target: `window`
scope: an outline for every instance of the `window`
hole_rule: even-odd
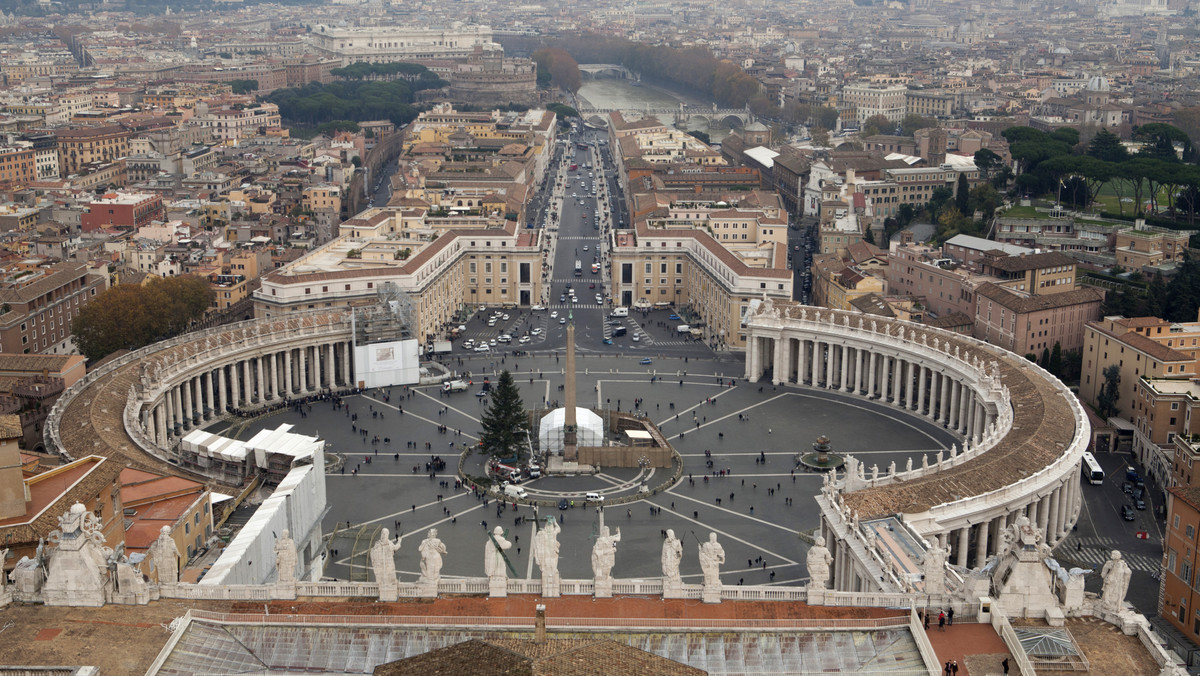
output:
[[[1186,538],[1190,540],[1194,538],[1194,525],[1188,524],[1185,529],[1185,534]]]

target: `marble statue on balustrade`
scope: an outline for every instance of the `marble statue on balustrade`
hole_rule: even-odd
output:
[[[1130,582],[1131,570],[1127,563],[1123,560],[1119,551],[1115,550],[1111,552],[1110,558],[1101,569],[1103,584],[1101,600],[1103,609],[1112,612],[1118,612],[1122,610]]]
[[[722,584],[720,578],[720,565],[725,562],[725,551],[717,540],[716,532],[710,532],[708,541],[699,545],[699,558],[704,580],[703,599],[705,603],[719,603],[721,599]]]
[[[152,544],[149,550],[151,560],[159,585],[177,584],[179,578],[179,552],[174,540],[171,536],[171,528],[163,525],[160,530],[160,535]]]
[[[669,587],[679,589],[682,585],[682,580],[680,572],[680,566],[682,555],[682,543],[675,535],[672,528],[666,531],[666,538],[663,543],[661,557],[662,572],[664,588]]]
[[[504,552],[512,547],[512,543],[504,537],[504,531],[502,527],[496,526],[485,543],[484,562],[485,575],[489,578],[489,591],[491,596],[498,596],[502,597],[507,595],[507,577],[506,568],[507,564]]]
[[[924,591],[928,594],[941,594],[945,592],[945,566],[949,553],[947,548],[941,546],[936,539],[928,549],[922,562],[922,571],[924,578]]]
[[[807,552],[806,565],[810,580],[809,589],[825,589],[830,579],[830,574],[833,557],[826,545],[825,537],[817,536],[812,547]]]
[[[277,582],[284,585],[293,584],[297,581],[296,572],[298,557],[295,542],[290,537],[289,529],[284,529],[276,540],[274,546],[275,561],[277,576]]]
[[[543,596],[555,597],[559,595],[559,588],[560,578],[558,568],[560,546],[558,535],[561,529],[554,517],[547,517],[545,524],[538,530],[534,537],[534,558],[541,572],[542,588]]]
[[[430,529],[426,537],[420,544],[418,548],[421,556],[419,584],[433,588],[436,594],[436,588],[440,578],[440,573],[443,563],[443,557],[447,552],[445,545],[438,537],[438,529]]]
[[[619,527],[616,533],[612,534],[608,526],[602,526],[600,534],[596,539],[591,556],[591,562],[594,576],[595,596],[611,596],[612,579],[612,570],[615,564],[615,559],[617,544],[622,539]]]
[[[381,601],[395,601],[398,597],[398,583],[395,564],[395,552],[401,548],[401,542],[399,536],[393,541],[390,537],[390,529],[382,528],[379,539],[373,544],[369,554],[370,563],[378,586]]]

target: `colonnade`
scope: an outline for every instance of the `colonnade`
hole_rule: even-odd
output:
[[[888,403],[926,417],[976,443],[996,418],[998,412],[943,362],[934,362],[915,353],[907,354],[886,346],[858,346],[842,340],[789,336],[785,334],[778,338],[755,336],[747,342],[746,379],[757,382],[770,368],[773,382],[778,385],[791,383],[831,389]]]
[[[346,339],[305,345],[285,344],[263,348],[255,353],[233,354],[226,360],[215,360],[212,365],[187,370],[185,377],[166,388],[153,404],[143,407],[143,416],[154,441],[159,447],[166,448],[176,439],[231,410],[267,406],[329,390],[352,386],[353,379],[351,344]]]

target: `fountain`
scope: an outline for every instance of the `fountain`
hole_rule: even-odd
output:
[[[842,467],[845,461],[842,455],[831,452],[830,439],[822,434],[813,445],[813,452],[807,453],[800,456],[798,465],[802,465],[811,471],[827,472]]]

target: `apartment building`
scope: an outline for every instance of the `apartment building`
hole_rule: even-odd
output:
[[[222,141],[237,140],[257,135],[260,129],[269,129],[281,127],[281,118],[277,106],[272,103],[260,102],[214,107],[204,101],[196,104],[195,114],[188,123],[209,129],[215,140]]]
[[[0,189],[8,189],[26,184],[37,179],[37,167],[34,149],[15,146],[0,145]]]
[[[1086,403],[1096,407],[1100,391],[1104,384],[1104,371],[1110,366],[1116,365],[1119,370],[1118,398],[1115,405],[1119,416],[1130,419],[1137,383],[1140,378],[1187,378],[1196,376],[1196,356],[1200,348],[1200,322],[1173,323],[1154,317],[1127,318],[1120,316],[1110,316],[1085,324],[1081,379],[1078,397]]]
[[[53,265],[11,270],[0,279],[0,353],[23,353],[72,354],[76,352],[70,331],[72,321],[86,303],[107,285],[107,275],[91,275],[87,263],[66,262]]]
[[[165,526],[179,551],[187,561],[206,547],[214,529],[211,500],[212,494],[203,484],[180,477],[163,475],[132,468],[125,468],[120,475],[120,487],[124,518],[128,521],[124,536],[125,552],[146,554]],[[142,573],[154,579],[148,556],[139,567]]]
[[[625,306],[690,307],[701,319],[698,325],[706,341],[732,349],[745,349],[744,317],[752,301],[768,297],[783,300],[791,299],[793,274],[786,266],[786,245],[768,242],[759,247],[743,249],[727,248],[705,230],[676,228],[651,228],[640,222],[634,232],[622,231],[612,233],[612,296],[618,304]]]
[[[131,228],[135,229],[147,226],[152,222],[166,220],[166,213],[161,196],[153,193],[122,193],[107,193],[87,205],[80,217],[82,230],[88,232],[111,227]]]
[[[860,125],[873,116],[880,115],[894,123],[900,122],[906,114],[907,87],[902,84],[888,84],[868,82],[857,82],[844,87],[841,93],[838,106],[842,110],[853,109],[856,121]]]
[[[1084,341],[1083,325],[1100,317],[1103,297],[1097,290],[1086,288],[1045,295],[1034,295],[987,282],[976,288],[974,337],[1022,355],[1033,354],[1040,357],[1044,350],[1052,350],[1057,343],[1064,351],[1082,349]]]
[[[492,29],[485,25],[464,25],[451,28],[422,28],[406,26],[379,26],[349,27],[318,24],[313,26],[308,36],[318,53],[340,60],[342,66],[356,62],[379,63],[436,59],[465,59],[473,53],[476,46],[492,43]]]
[[[1178,485],[1191,485],[1194,455],[1191,439],[1200,429],[1200,383],[1190,378],[1151,378],[1142,376],[1135,385],[1135,395],[1130,407],[1131,422],[1134,428],[1133,451],[1150,474],[1163,486]],[[1176,437],[1182,437],[1182,443],[1176,444]]]
[[[954,114],[955,95],[935,90],[910,90],[905,92],[905,104],[906,114],[911,114],[940,119],[950,119]]]
[[[97,163],[111,163],[129,154],[129,141],[132,133],[119,126],[105,126],[62,130],[55,133],[58,150],[60,175],[65,176],[80,173],[86,165]]]
[[[1178,630],[1194,641],[1200,641],[1200,591],[1195,579],[1199,572],[1197,559],[1200,555],[1197,539],[1200,528],[1200,487],[1178,486],[1168,489],[1166,531],[1163,545],[1164,551],[1158,613]]]
[[[1132,227],[1115,230],[1113,248],[1117,264],[1127,269],[1136,271],[1170,262],[1182,262],[1190,237],[1198,231],[1175,231],[1154,227],[1147,227],[1141,222]]]

